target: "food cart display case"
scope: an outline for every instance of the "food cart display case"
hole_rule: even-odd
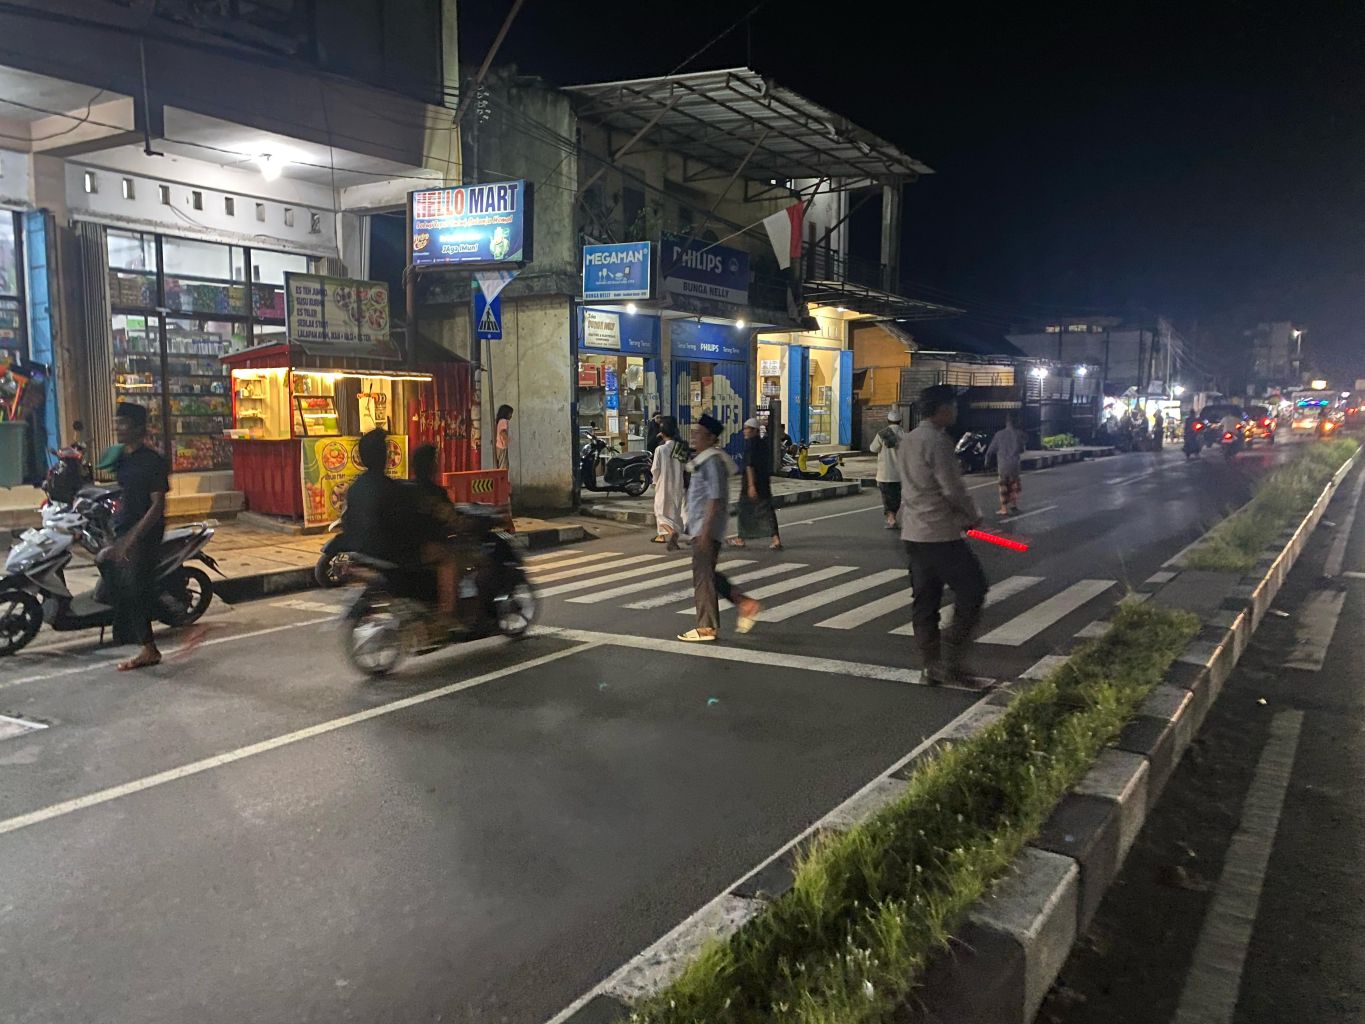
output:
[[[312,355],[286,343],[258,347],[222,357],[231,381],[232,426],[226,433],[230,440],[235,483],[253,512],[299,520],[306,526],[323,526],[340,516],[349,483],[363,471],[356,451],[360,435],[379,426],[390,432],[389,473],[406,478],[409,453],[419,444],[435,443],[440,451],[440,471],[455,472],[478,468],[479,439],[470,365],[446,353],[438,353],[415,369],[403,369],[390,360]]]

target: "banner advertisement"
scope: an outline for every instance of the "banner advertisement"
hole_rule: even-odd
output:
[[[390,331],[388,285],[384,283],[292,273],[285,273],[287,335],[291,343],[301,347],[310,354],[329,356],[353,356],[382,359],[397,359],[401,357]]]
[[[746,306],[749,300],[749,254],[741,250],[694,239],[689,243],[686,235],[664,233],[661,240],[660,271],[665,291],[686,297]]]
[[[608,311],[584,309],[583,314],[583,347],[594,349],[607,349],[617,351],[621,350],[621,323],[619,314]]]
[[[588,301],[604,301],[646,299],[651,298],[651,242],[646,242],[588,245],[583,248],[583,300]]]
[[[748,334],[727,324],[717,324],[680,319],[669,322],[671,353],[675,359],[688,359],[705,362],[724,361],[748,361]]]
[[[459,186],[410,193],[412,233],[410,254],[412,266],[479,266],[492,267],[523,264],[532,260],[531,188],[525,180]]]
[[[364,470],[358,453],[359,437],[305,438],[300,440],[302,456],[300,464],[305,526],[327,525],[341,516],[345,506],[345,495],[351,484]],[[387,437],[388,451],[386,471],[389,476],[398,479],[406,479],[408,475],[407,452],[407,436],[392,434]]]

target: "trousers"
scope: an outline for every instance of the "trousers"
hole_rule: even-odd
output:
[[[913,587],[912,618],[916,642],[923,655],[925,667],[944,664],[956,667],[970,638],[979,622],[989,586],[985,573],[977,557],[964,540],[944,542],[905,542]],[[945,586],[952,589],[954,596],[954,620],[946,631],[940,631],[940,607]]]
[[[721,544],[717,540],[706,543],[695,541],[692,547],[692,569],[698,630],[719,630],[719,599],[734,600],[735,591],[727,578],[716,570]]]

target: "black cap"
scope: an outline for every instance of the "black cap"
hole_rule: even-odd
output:
[[[115,417],[128,419],[135,425],[139,427],[145,427],[148,419],[148,409],[142,405],[130,402],[121,402],[116,405]]]
[[[696,421],[697,425],[703,428],[715,437],[719,437],[722,433],[723,427],[722,423],[713,416],[704,412]]]

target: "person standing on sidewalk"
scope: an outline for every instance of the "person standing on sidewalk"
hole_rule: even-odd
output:
[[[715,445],[723,425],[710,414],[703,414],[690,427],[691,444],[696,453],[689,466],[691,477],[687,492],[686,528],[692,537],[692,564],[697,626],[677,636],[683,642],[715,642],[719,633],[719,598],[730,600],[739,611],[737,632],[748,633],[760,609],[759,603],[736,590],[716,568],[728,517],[729,479],[734,466],[728,455]]]
[[[982,566],[963,538],[963,531],[979,524],[982,515],[965,487],[957,457],[945,429],[956,420],[957,400],[953,387],[938,385],[925,389],[921,396],[921,421],[897,447],[903,493],[901,534],[908,554],[913,591],[912,617],[915,639],[923,657],[925,680],[932,685],[961,682],[964,651],[980,618],[989,585]],[[947,630],[940,633],[940,606],[945,586],[954,590],[954,620]]]
[[[495,468],[505,470],[510,468],[509,452],[510,432],[510,421],[514,410],[510,405],[504,404],[498,408],[495,419],[494,458]]]
[[[771,538],[771,550],[781,550],[782,546],[776,514],[772,504],[771,480],[772,472],[771,448],[769,441],[761,437],[758,421],[751,418],[744,423],[745,459],[739,495],[738,536],[730,540],[731,546],[744,547],[747,539]]]
[[[1155,414],[1153,421],[1153,445],[1155,451],[1161,451],[1163,447],[1165,437],[1166,423],[1162,413],[1159,408]]]
[[[905,434],[900,428],[901,418],[900,412],[893,408],[887,417],[887,426],[874,437],[869,447],[871,452],[877,456],[876,481],[882,497],[886,519],[886,530],[896,529],[902,498],[902,486],[897,460],[897,449]]]
[[[1001,516],[1019,513],[1018,502],[1022,490],[1021,475],[1021,457],[1027,446],[1027,435],[1016,426],[1014,414],[1006,414],[1005,426],[993,436],[985,454],[986,465],[994,458],[997,466],[1000,507],[997,513]]]

